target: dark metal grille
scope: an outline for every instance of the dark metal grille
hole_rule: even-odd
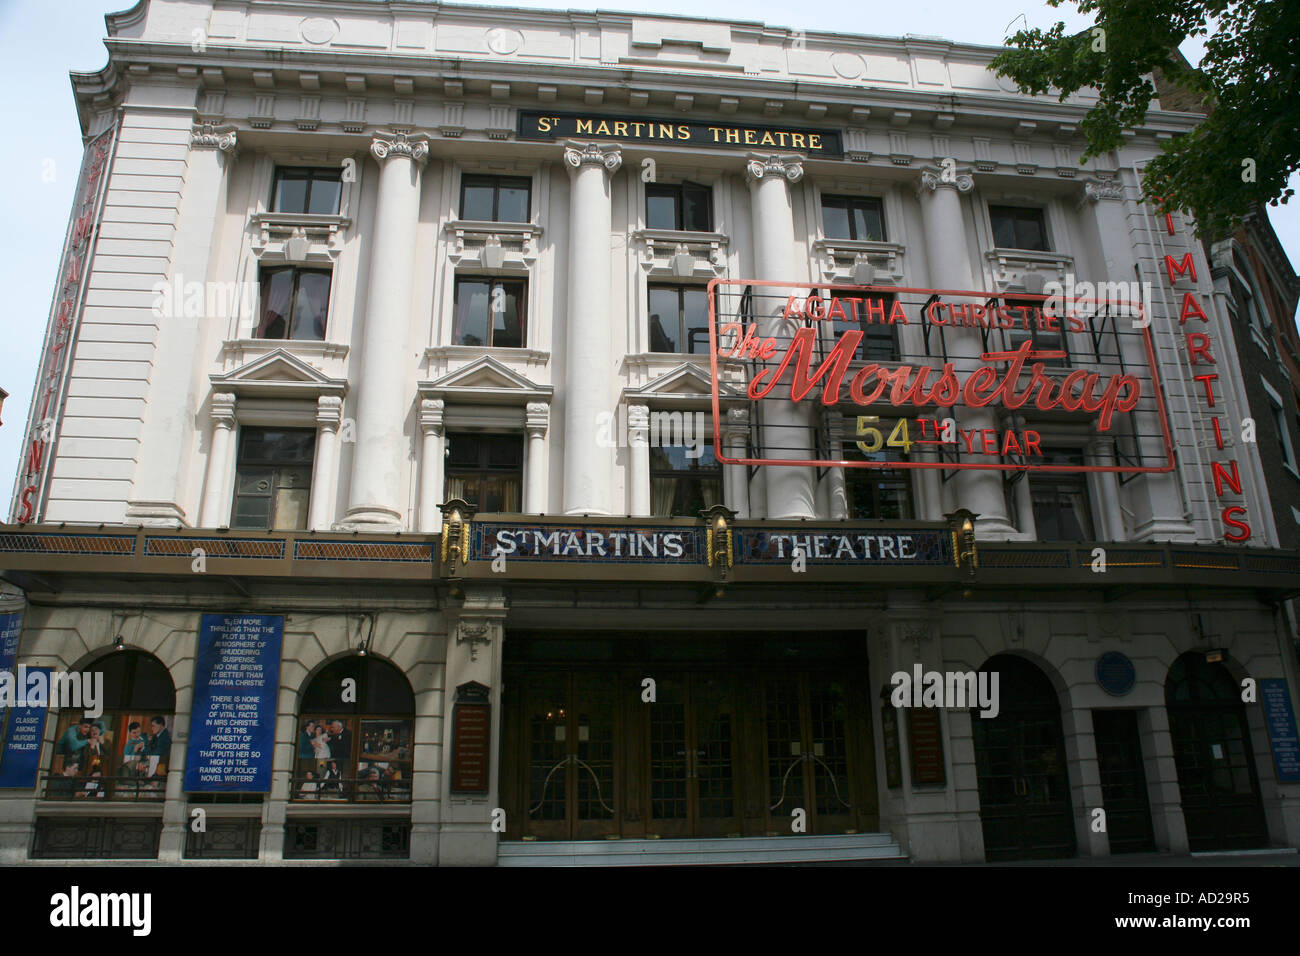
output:
[[[134,552],[135,535],[50,534],[0,534],[0,552],[79,554],[100,554],[129,555]]]
[[[292,820],[286,823],[284,859],[409,859],[410,823],[406,819],[358,818],[343,820]]]
[[[157,859],[162,820],[152,819],[101,817],[38,817],[30,856],[34,859]]]
[[[432,544],[425,542],[405,542],[397,543],[346,541],[298,540],[294,543],[294,558],[305,560],[342,561],[392,561],[422,563],[430,561]]]
[[[255,558],[283,558],[285,546],[284,540],[266,539],[248,539],[217,537],[145,537],[145,556],[176,556],[189,557],[194,548],[202,548],[208,557]]]
[[[205,832],[195,832],[188,827],[184,855],[188,859],[258,859],[261,828],[261,821],[257,817],[239,820],[221,821],[208,821]]]
[[[1032,550],[990,549],[980,551],[979,559],[982,566],[988,568],[1067,568],[1072,567],[1069,550]]]

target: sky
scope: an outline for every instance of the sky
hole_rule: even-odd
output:
[[[0,87],[10,91],[4,132],[10,146],[0,151],[0,176],[8,188],[0,191],[0,222],[10,223],[8,245],[0,259],[0,288],[4,288],[4,308],[0,315],[0,387],[11,393],[0,414],[0,499],[8,512],[8,495],[12,487],[82,151],[80,132],[68,73],[100,70],[106,63],[104,14],[130,8],[130,0],[0,0]],[[1061,19],[1071,32],[1090,25],[1092,17],[1080,17],[1068,2],[1055,10],[1040,0],[914,0],[908,3],[863,3],[859,0],[750,0],[710,4],[706,9],[724,19],[755,21],[796,30],[887,36],[940,35],[953,41],[997,45],[1023,25],[1046,28]],[[1300,195],[1288,206],[1269,208],[1269,216],[1293,264],[1300,263]],[[699,16],[701,5],[691,0],[638,0],[629,4],[602,2],[581,8]],[[478,5],[546,9],[567,8],[563,2],[485,1]],[[1190,41],[1181,48],[1191,62],[1197,63],[1204,48]],[[1300,193],[1300,175],[1289,184]]]

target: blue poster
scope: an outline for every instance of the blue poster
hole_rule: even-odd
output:
[[[33,706],[23,705],[8,710],[3,736],[3,751],[0,755],[0,789],[33,789],[37,784],[40,756],[48,707],[41,705]],[[51,668],[28,668],[28,674],[42,671],[47,681],[52,672]]]
[[[16,663],[19,640],[22,626],[23,611],[4,614],[0,614],[0,671],[13,671]]]
[[[1285,679],[1273,678],[1259,680],[1260,698],[1270,739],[1279,782],[1300,782],[1300,738]]]
[[[282,615],[203,614],[200,623],[192,722],[188,742],[185,781],[186,792],[270,792],[283,622]]]

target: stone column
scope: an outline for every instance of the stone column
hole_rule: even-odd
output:
[[[599,443],[598,415],[609,411],[614,399],[610,296],[612,206],[609,178],[622,166],[621,149],[617,146],[571,143],[565,147],[564,158],[571,175],[568,280],[568,304],[565,335],[564,464],[563,510],[567,514],[611,514],[612,504],[613,454]]]
[[[961,195],[970,192],[974,185],[972,176],[965,170],[948,179],[935,170],[924,170],[922,174],[919,189],[924,229],[924,240],[932,286],[943,289],[972,290],[975,286],[970,267],[963,217]],[[957,504],[978,514],[977,533],[994,538],[1016,533],[1008,520],[1001,471],[962,470],[957,477]],[[949,329],[944,330],[949,356],[959,373],[968,374],[979,366],[983,348],[979,329]],[[999,428],[996,413],[992,408],[976,409],[959,406],[957,426],[968,429]],[[963,455],[962,462],[999,462],[998,456]]]
[[[1104,807],[1099,764],[1090,708],[1067,700],[1062,713],[1062,720],[1066,763],[1073,770],[1069,775],[1071,802],[1079,855],[1086,857],[1109,857],[1111,853],[1108,834],[1093,829],[1093,810]]]
[[[1032,496],[1029,482],[1033,479],[1030,475],[1025,474],[1013,484],[1013,495],[1016,512],[1016,523],[1021,533],[1037,536],[1036,523],[1033,511]]]
[[[236,131],[202,123],[192,130],[183,188],[168,277],[169,294],[162,295],[154,313],[159,327],[140,441],[140,453],[126,512],[127,521],[153,527],[180,527],[194,524],[195,514],[186,514],[183,502],[194,429],[192,411],[196,406],[194,361],[201,339],[200,327],[206,322],[229,321],[229,316],[192,315],[186,311],[187,290],[198,288],[206,304],[212,244],[220,231],[218,217],[225,214],[228,165],[236,154]]]
[[[629,447],[629,464],[630,514],[638,517],[651,515],[651,482],[649,472],[649,407],[644,404],[630,404],[627,408],[627,439]]]
[[[1090,179],[1085,182],[1081,205],[1092,204],[1098,231],[1098,241],[1105,272],[1098,280],[1131,282],[1136,280],[1136,259],[1128,222],[1129,209],[1123,183],[1115,179]],[[1196,532],[1183,513],[1182,497],[1175,472],[1161,474],[1144,474],[1127,483],[1125,489],[1133,516],[1133,541],[1191,540]],[[1138,432],[1146,437],[1140,443],[1144,460],[1154,462],[1163,460],[1164,452],[1158,415],[1153,410],[1135,413],[1134,419]],[[1120,349],[1126,368],[1149,369],[1143,336],[1132,327],[1132,318],[1116,320],[1127,325],[1118,325]],[[1144,400],[1143,407],[1154,407]]]
[[[846,468],[830,468],[827,473],[828,516],[833,520],[843,520],[848,518],[847,483]],[[828,418],[828,432],[831,442],[830,458],[840,458],[842,454],[845,426],[844,415],[837,411],[828,410],[824,413]]]
[[[527,437],[527,449],[524,493],[522,511],[527,514],[541,514],[547,510],[548,465],[545,440],[549,424],[550,406],[545,401],[526,404],[525,415],[525,429]]]
[[[791,280],[795,261],[793,212],[790,185],[803,177],[802,157],[791,155],[750,155],[745,169],[750,187],[754,234],[754,279],[765,280]],[[764,407],[762,435],[757,436],[770,458],[812,458],[816,408],[811,400],[795,403],[789,400],[789,384],[794,375],[791,368]],[[816,518],[814,469],[802,466],[765,466],[767,519]],[[786,328],[782,316],[789,291],[775,287],[757,287],[755,314],[759,337],[774,337],[787,344],[794,329]],[[777,357],[768,363],[774,369],[780,363]]]
[[[415,258],[422,166],[428,155],[427,137],[377,133],[370,149],[380,167],[366,306],[360,324],[362,331],[361,373],[358,382],[356,445],[349,494],[350,506],[342,524],[350,530],[394,531],[402,527],[401,477],[406,456],[404,425],[407,412],[406,373],[413,279],[417,269]]]
[[[726,409],[721,435],[726,456],[734,458],[747,457],[749,430],[749,409],[742,406],[734,406]],[[723,465],[726,482],[726,505],[734,511],[739,519],[747,519],[750,515],[747,465]]]
[[[419,421],[422,436],[421,451],[418,522],[420,532],[434,533],[440,530],[442,517],[437,505],[442,501],[444,481],[445,451],[444,438],[444,416],[445,402],[441,399],[425,399],[420,402]]]
[[[492,830],[492,812],[500,805],[500,742],[502,718],[501,701],[503,621],[506,613],[505,595],[501,588],[466,587],[462,606],[446,609],[450,629],[447,642],[444,689],[443,730],[442,807],[438,857],[440,865],[492,865],[496,863],[498,834]],[[453,749],[453,715],[457,688],[471,680],[490,688],[491,717],[490,742],[489,792],[483,796],[451,793]]]
[[[1115,472],[1092,472],[1087,475],[1093,511],[1095,533],[1102,541],[1119,542],[1126,540],[1125,528],[1121,508],[1120,488]],[[1085,461],[1089,466],[1114,466],[1115,459],[1109,442],[1102,438],[1095,438],[1086,448]]]
[[[1139,712],[1139,726],[1156,847],[1159,851],[1181,854],[1189,852],[1188,840],[1167,709],[1162,702],[1153,701]]]
[[[214,425],[212,441],[208,457],[200,524],[203,529],[229,525],[231,505],[227,489],[233,446],[233,433],[236,426],[235,408],[236,396],[230,393],[216,393],[211,396],[212,409],[211,414]]]
[[[333,521],[337,485],[338,459],[338,433],[341,422],[342,397],[327,395],[317,399],[317,435],[310,504],[310,529],[315,530],[329,530]]]

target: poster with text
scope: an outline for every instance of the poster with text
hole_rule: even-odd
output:
[[[188,743],[185,780],[186,792],[269,792],[270,788],[283,623],[283,616],[242,614],[204,614],[200,623],[192,723]]]
[[[24,705],[9,709],[0,746],[0,789],[33,789],[37,783],[40,753],[44,735],[47,712],[46,705]],[[50,668],[33,668],[32,671],[42,671],[48,677],[51,672]],[[4,720],[4,715],[0,714],[0,720]]]

